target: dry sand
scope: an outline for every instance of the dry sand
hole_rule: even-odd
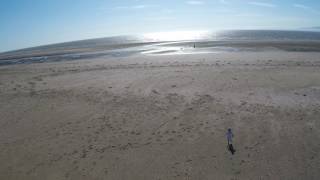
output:
[[[320,53],[250,52],[194,55],[146,56],[140,55],[123,58],[113,58],[52,63],[5,66],[0,67],[0,180],[61,180],[65,179],[78,180],[98,180],[102,179],[129,180],[149,180],[192,179],[196,180],[229,179],[320,179]],[[228,127],[233,129],[235,135],[234,144],[236,151],[234,157],[227,151],[225,134]]]

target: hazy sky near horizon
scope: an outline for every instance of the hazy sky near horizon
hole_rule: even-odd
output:
[[[320,26],[320,0],[76,0],[0,0],[0,52],[34,46],[76,40],[109,36],[131,34],[138,34],[154,32],[230,29],[299,29],[305,27],[313,27]]]

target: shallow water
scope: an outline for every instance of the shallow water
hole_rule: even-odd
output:
[[[145,55],[167,55],[190,54],[217,53],[228,52],[255,51],[271,51],[320,52],[320,32],[286,31],[249,30],[248,30],[240,30],[236,31],[228,31],[206,32],[193,31],[157,33],[148,34],[139,36],[123,36],[77,41],[43,46],[2,53],[0,55],[0,65],[25,64],[34,63],[53,62],[86,59],[91,59],[101,57],[123,57],[141,53]]]

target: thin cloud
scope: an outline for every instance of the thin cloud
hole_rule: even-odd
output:
[[[276,7],[276,5],[271,3],[259,2],[250,2],[247,4],[258,6],[272,8]]]
[[[227,13],[232,14],[236,13],[236,11],[232,9],[222,8],[218,9],[220,8],[214,10],[216,11],[213,12],[225,14]]]
[[[249,18],[258,17],[262,17],[264,16],[260,14],[248,13],[243,13],[239,14],[235,14],[236,17],[251,17]]]
[[[311,7],[301,4],[293,4],[293,7],[305,10],[316,14],[320,14],[320,11],[318,11],[314,9]]]
[[[113,8],[116,9],[143,9],[151,7],[155,7],[157,5],[149,5],[139,4],[141,5],[127,6],[120,6]]]
[[[190,5],[202,5],[206,3],[204,1],[192,0],[190,1],[185,2]]]
[[[302,5],[303,4],[294,4],[293,6],[297,8],[306,9],[304,10],[312,9],[308,6]]]
[[[157,21],[172,20],[176,18],[171,17],[147,17],[143,19],[146,19],[144,20],[153,21]]]
[[[226,0],[219,0],[221,4],[228,4],[230,3]]]
[[[170,9],[162,9],[162,11],[161,12],[165,14],[170,14],[174,13],[174,10]]]

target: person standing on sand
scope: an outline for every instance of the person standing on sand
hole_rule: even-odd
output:
[[[229,128],[226,135],[227,137],[228,145],[228,149],[233,155],[235,152],[235,151],[232,144],[232,139],[234,136],[232,132],[231,128]]]

